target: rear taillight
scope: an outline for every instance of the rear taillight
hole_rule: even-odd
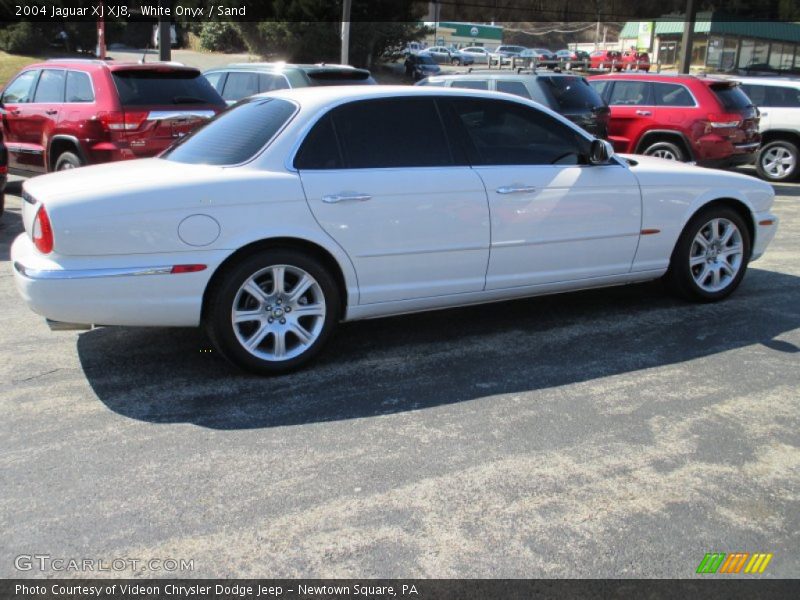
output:
[[[49,254],[53,248],[53,233],[50,219],[43,204],[37,212],[33,222],[32,231],[32,237],[34,245],[42,254]]]
[[[7,175],[7,166],[3,165],[4,166],[0,166],[0,175]]]
[[[102,112],[98,113],[97,117],[103,128],[108,131],[136,131],[148,117],[148,112],[132,111],[115,111],[113,112]]]
[[[742,122],[741,116],[736,114],[708,114],[706,125],[706,131],[708,132],[715,129],[732,128],[740,126]]]

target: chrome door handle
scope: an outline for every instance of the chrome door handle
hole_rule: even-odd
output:
[[[322,196],[322,201],[326,203],[338,203],[344,201],[366,201],[371,199],[372,195],[353,193],[348,193],[345,192],[341,193]]]
[[[532,193],[536,191],[536,187],[513,184],[509,186],[502,186],[496,189],[496,193],[506,195],[504,194],[523,193]]]
[[[50,115],[54,115],[58,113],[58,110],[55,109],[45,110],[45,114]]]
[[[642,116],[651,116],[651,111],[641,110],[636,110],[636,114]]]

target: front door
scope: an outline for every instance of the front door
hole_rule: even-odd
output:
[[[615,161],[605,165],[589,165],[586,159],[590,143],[584,135],[540,110],[521,104],[504,101],[477,99],[453,99],[452,104],[457,118],[463,126],[472,164],[486,186],[491,214],[491,250],[486,289],[499,289],[605,277],[629,272],[636,251],[641,225],[641,197],[637,181],[628,168]]]
[[[2,115],[4,140],[8,150],[10,169],[25,170],[31,170],[37,161],[41,161],[41,145],[37,143],[34,119],[36,111],[32,107],[33,97],[40,71],[36,69],[21,72],[3,91],[2,100]]]
[[[483,289],[489,253],[490,225],[486,194],[481,178],[460,159],[443,126],[434,97],[382,99],[352,102],[333,109],[318,122],[306,138],[295,159],[294,165],[299,171],[310,208],[320,225],[347,252],[357,272],[361,304],[403,300],[479,291]]]

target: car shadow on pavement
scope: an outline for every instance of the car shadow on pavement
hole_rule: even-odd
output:
[[[112,410],[129,418],[156,423],[189,423],[216,429],[263,428],[378,416],[480,399],[500,394],[521,393],[689,361],[758,343],[777,353],[798,352],[796,345],[775,338],[800,326],[800,277],[752,268],[737,293],[725,302],[714,304],[687,304],[665,295],[659,283],[613,288],[344,324],[317,361],[301,372],[270,379],[244,374],[216,355],[201,330],[101,327],[78,336],[78,351],[83,370],[97,397]]]

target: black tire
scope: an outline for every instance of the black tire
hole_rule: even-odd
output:
[[[797,145],[787,140],[775,140],[764,145],[759,149],[756,161],[756,166],[759,176],[764,179],[771,182],[781,182],[790,181],[796,179],[800,170],[799,162],[800,156]],[[769,169],[770,158],[774,158],[774,153],[779,153],[791,161],[790,167],[782,174],[773,168]]]
[[[54,171],[59,171],[82,167],[84,162],[79,158],[79,156],[71,152],[63,152],[58,157],[55,163]]]
[[[461,64],[461,59],[457,58],[453,58],[451,61],[451,64],[456,66],[460,66]]]
[[[208,334],[218,351],[231,362],[244,369],[262,375],[273,375],[285,373],[298,369],[317,355],[331,335],[341,315],[341,298],[333,275],[316,259],[304,253],[290,249],[275,248],[263,251],[245,258],[228,268],[209,291],[207,304],[204,313],[204,324]],[[313,330],[318,322],[320,328],[315,338],[299,355],[280,360],[260,357],[245,349],[239,337],[249,336],[245,327],[251,327],[251,335],[254,339],[263,326],[283,332],[284,346],[288,351],[294,342],[294,351],[303,346],[299,337],[290,331],[292,324],[290,313],[266,311],[266,302],[277,302],[271,309],[278,311],[291,306],[288,298],[293,288],[283,295],[284,304],[280,308],[276,299],[281,295],[275,295],[261,304],[248,294],[242,295],[239,290],[249,278],[272,266],[285,266],[288,274],[290,269],[303,271],[315,281],[318,287],[310,289],[309,294],[315,293],[324,299],[324,315],[315,318]],[[264,311],[264,318],[273,318],[268,326],[264,321],[249,322],[234,326],[231,313],[238,308],[242,310]],[[267,353],[269,346],[276,353],[277,335],[267,333],[256,345],[256,352]],[[310,301],[306,297],[306,305],[319,303],[319,298]],[[285,323],[288,318],[290,323],[284,328],[277,323]],[[308,321],[301,321],[303,327],[310,326]],[[244,307],[242,299],[250,305]]]
[[[642,154],[650,156],[659,156],[666,159],[681,162],[685,162],[687,159],[686,151],[680,145],[673,142],[661,140],[647,146],[642,153]]]
[[[669,268],[664,280],[670,290],[676,294],[690,301],[699,302],[714,302],[726,298],[738,287],[747,269],[751,251],[751,242],[748,227],[739,213],[729,207],[717,205],[702,209],[690,219],[680,236],[673,251]],[[735,225],[741,237],[742,255],[738,271],[723,288],[716,291],[709,291],[699,286],[695,278],[690,262],[690,256],[695,238],[706,225],[714,219],[725,219]]]

